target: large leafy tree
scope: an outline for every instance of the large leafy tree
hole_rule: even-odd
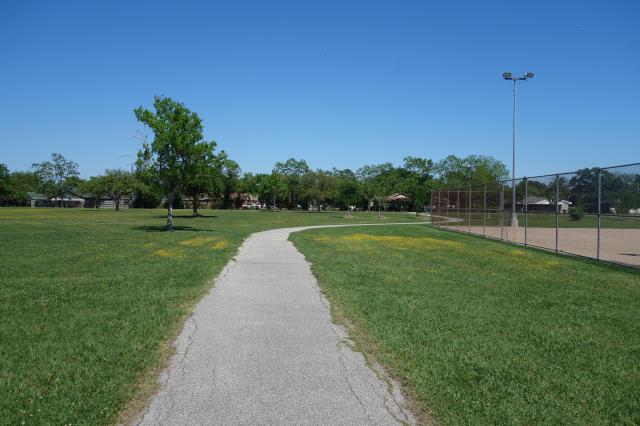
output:
[[[183,192],[191,198],[192,206],[192,213],[194,217],[199,216],[198,209],[201,199],[208,195],[212,198],[218,197],[223,188],[223,159],[226,159],[226,155],[222,156],[215,156],[213,149],[215,145],[211,145],[211,150],[202,150],[200,153],[201,157],[196,164],[196,169],[192,176],[190,176],[184,186]]]
[[[360,183],[360,189],[367,202],[368,209],[370,210],[375,201],[378,203],[378,211],[381,207],[381,201],[386,190],[386,186],[382,176],[390,171],[394,166],[390,163],[382,163],[384,164],[370,165],[365,165],[357,170],[356,174]]]
[[[37,191],[41,186],[41,181],[36,173],[28,171],[15,171],[10,174],[9,181],[9,194],[7,197],[10,202],[21,205],[26,204],[28,197],[28,192],[33,191]]]
[[[221,173],[221,185],[223,196],[223,204],[224,208],[233,208],[239,200],[239,196],[238,192],[241,173],[241,169],[238,163],[229,158],[225,151],[222,151],[218,157]]]
[[[507,179],[508,177],[508,169],[502,162],[489,156],[478,156],[474,155],[463,158],[460,158],[454,155],[450,155],[436,164],[433,170],[438,174],[442,184],[449,188],[466,188],[473,184],[479,184]]]
[[[339,187],[337,178],[333,174],[320,170],[316,171],[315,195],[316,206],[319,211],[322,204],[326,204],[333,205],[338,192]]]
[[[94,200],[94,208],[99,208],[99,202],[102,197],[106,195],[106,191],[105,186],[103,182],[103,176],[92,176],[87,180],[82,183],[80,187],[83,192],[88,194],[92,196]]]
[[[0,164],[0,201],[2,204],[6,203],[7,198],[9,198],[10,192],[10,173],[8,167],[4,164]]]
[[[137,187],[137,182],[133,174],[127,171],[119,169],[114,169],[110,170],[108,169],[100,179],[104,193],[105,193],[113,199],[116,211],[120,209],[120,204],[123,197],[132,197]]]
[[[262,199],[267,200],[271,207],[276,209],[278,200],[281,199],[286,192],[286,184],[281,174],[273,172],[270,174],[260,175],[258,179],[259,183],[259,197]]]
[[[303,175],[311,171],[307,163],[304,159],[297,160],[293,158],[290,158],[284,162],[276,162],[273,171],[282,176],[285,186],[285,202],[289,208],[296,208],[303,198],[305,190],[303,189],[301,180]]]
[[[424,208],[428,205],[431,192],[433,188],[433,176],[432,176],[434,165],[432,160],[418,157],[406,157],[402,168],[405,172],[405,192],[412,197],[417,216],[418,210]]]
[[[251,173],[244,173],[240,180],[239,179],[238,187],[240,191],[245,192],[251,194],[257,194],[259,189],[259,179],[258,175]]]
[[[336,203],[339,207],[344,208],[351,214],[351,207],[357,204],[363,198],[360,192],[360,186],[355,173],[349,169],[339,170],[334,168],[333,173],[337,181],[338,189],[337,187]]]
[[[119,169],[107,169],[103,175],[92,177],[82,184],[82,189],[87,192],[91,193],[95,199],[94,207],[98,208],[100,198],[105,195],[109,196],[114,202],[114,209],[118,212],[123,196],[132,197],[138,187],[138,181],[132,173]]]
[[[49,198],[60,196],[60,207],[63,207],[63,194],[73,186],[80,182],[79,178],[78,163],[68,160],[62,154],[54,153],[51,156],[51,160],[33,164],[33,168],[41,183],[39,190]]]
[[[173,231],[173,201],[179,193],[199,172],[202,159],[206,157],[205,153],[213,151],[216,143],[204,141],[202,121],[196,113],[191,111],[183,104],[166,97],[156,96],[153,104],[155,112],[141,107],[134,110],[136,118],[150,128],[154,134],[153,142],[144,144],[138,155],[137,165],[140,173],[144,176],[153,178],[166,195],[167,215],[166,231]]]
[[[394,190],[398,190],[398,186],[399,180],[394,165],[388,162],[380,164],[363,166],[356,172],[361,182],[361,187],[363,194],[367,199],[369,210],[375,203],[380,216],[385,204],[386,197],[391,194]]]
[[[571,190],[568,198],[572,203],[573,207],[584,210],[589,213],[597,213],[598,207],[598,168],[593,168],[591,169],[584,169],[578,170],[574,176],[570,179],[569,184]]]

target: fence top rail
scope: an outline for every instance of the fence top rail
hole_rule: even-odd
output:
[[[631,163],[605,167],[587,167],[572,171],[559,173],[545,174],[546,175],[528,176],[521,177],[514,179],[509,179],[494,181],[486,181],[475,183],[471,183],[466,187],[442,188],[437,189],[434,191],[452,191],[467,190],[471,186],[481,185],[498,184],[503,185],[509,183],[509,184],[513,181],[522,181],[541,178],[553,177],[574,174],[584,170],[606,170],[634,166],[640,166],[640,161],[635,163]]]
[[[618,168],[634,166],[640,166],[640,163],[628,163],[630,164],[615,165],[617,166],[602,167],[599,169],[605,170]]]

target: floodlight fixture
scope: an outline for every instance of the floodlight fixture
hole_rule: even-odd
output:
[[[522,80],[526,80],[534,77],[534,73],[530,72],[525,73],[520,76],[515,76],[513,73],[509,72],[504,72],[502,75],[505,80],[510,80],[515,81]]]

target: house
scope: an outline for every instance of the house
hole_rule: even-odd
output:
[[[388,204],[388,210],[395,210],[402,211],[407,210],[409,205],[411,202],[411,198],[405,194],[401,193],[395,193],[385,198]]]
[[[92,194],[88,193],[80,193],[77,187],[71,187],[62,194],[49,198],[42,194],[34,192],[28,192],[28,202],[31,207],[55,207],[78,208],[94,208],[115,209],[115,200],[107,196],[101,196],[97,198]],[[134,201],[126,197],[120,198],[120,208],[129,208]]]
[[[49,198],[42,194],[32,192],[28,192],[28,202],[31,207],[62,207],[79,208],[84,207],[85,202],[84,198],[76,194],[71,189],[63,193]]]
[[[83,194],[85,201],[84,207],[87,208],[114,209],[115,209],[115,201],[113,198],[106,196],[102,196],[97,199],[93,194]],[[132,207],[133,203],[133,199],[129,199],[128,197],[121,197],[120,202],[119,209],[126,209]]]
[[[213,208],[214,204],[214,199],[210,197],[206,196],[201,198],[198,201],[198,208]],[[190,198],[183,198],[182,200],[183,206],[184,208],[191,209],[193,208],[193,200]],[[165,199],[162,203],[166,203]]]
[[[229,194],[229,199],[235,200],[234,204],[236,208],[247,209],[258,209],[262,207],[259,203],[258,197],[252,194],[243,192],[244,193],[240,193],[233,192]]]
[[[34,192],[27,192],[27,202],[30,207],[50,207],[51,204],[48,198],[41,194]]]
[[[530,196],[525,199],[526,200],[516,204],[522,208],[525,203],[527,206],[527,210],[531,212],[555,212],[555,210],[552,202],[544,197]],[[567,214],[572,203],[572,202],[564,200],[560,200],[558,203],[559,209],[558,208],[559,213],[563,214]]]

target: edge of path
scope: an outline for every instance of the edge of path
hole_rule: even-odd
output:
[[[438,424],[431,411],[420,405],[412,394],[405,383],[379,363],[374,344],[368,339],[365,333],[344,314],[342,306],[335,303],[331,303],[323,288],[320,280],[313,270],[313,265],[299,249],[295,248],[302,254],[309,265],[317,284],[319,295],[329,310],[333,327],[342,327],[342,332],[351,344],[350,348],[363,356],[366,364],[380,380],[387,384],[389,392],[403,411],[409,413],[410,424],[428,425],[429,426]],[[310,229],[319,228],[349,227],[394,225],[424,225],[431,226],[431,222],[402,222],[400,223],[390,223],[331,225],[307,226],[289,233],[303,232]]]
[[[229,267],[235,262],[236,258],[246,242],[256,234],[273,231],[288,231],[288,234],[314,229],[346,227],[414,225],[431,226],[429,221],[422,222],[404,222],[360,223],[315,225],[276,228],[255,232],[246,237],[238,247],[234,255],[218,274],[209,280],[209,287],[203,295],[191,308],[177,326],[174,335],[169,339],[161,344],[160,351],[165,354],[159,364],[151,368],[136,385],[137,389],[132,399],[128,401],[123,409],[116,418],[115,425],[136,425],[142,420],[152,401],[162,388],[162,374],[171,366],[171,359],[175,356],[178,340],[201,300],[211,293],[217,281],[226,274]],[[343,327],[345,338],[356,343],[350,346],[352,350],[359,353],[363,356],[368,367],[383,381],[389,386],[389,392],[395,400],[405,399],[402,409],[408,411],[413,421],[415,403],[410,396],[403,392],[399,383],[387,373],[383,366],[378,363],[372,354],[363,352],[360,347],[360,343],[353,340],[349,333],[352,328],[344,318],[336,317],[331,305],[325,295],[315,274],[318,293],[328,310],[334,327]],[[312,270],[312,265],[305,257],[305,261]]]

